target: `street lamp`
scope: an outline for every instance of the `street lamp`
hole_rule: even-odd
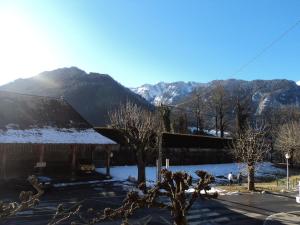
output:
[[[287,161],[287,190],[289,190],[289,161],[290,157],[291,157],[289,153],[287,153],[286,152],[285,157]]]

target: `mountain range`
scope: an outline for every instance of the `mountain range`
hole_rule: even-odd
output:
[[[14,92],[41,96],[62,97],[66,100],[89,122],[95,126],[103,126],[109,123],[108,112],[115,110],[120,104],[129,100],[130,101],[148,109],[153,109],[155,105],[163,104],[176,105],[185,105],[185,101],[195,105],[195,96],[199,93],[205,93],[206,100],[214,93],[214,87],[216,83],[222,84],[228,96],[238,95],[235,91],[239,89],[246,90],[246,94],[251,97],[253,113],[260,114],[269,107],[280,107],[286,105],[291,105],[300,106],[300,87],[293,81],[283,79],[273,80],[257,80],[249,81],[230,79],[228,80],[214,81],[208,83],[186,82],[178,81],[180,82],[167,83],[161,82],[155,85],[147,84],[131,89],[125,87],[106,74],[92,73],[88,73],[75,67],[62,68],[51,71],[43,72],[36,76],[25,79],[18,79],[0,87],[0,90],[4,90]]]
[[[253,110],[256,114],[260,114],[267,108],[274,107],[278,107],[286,105],[291,105],[300,106],[300,88],[296,82],[283,79],[267,80],[256,80],[250,81],[232,79],[212,81],[208,83],[182,82],[166,83],[162,82],[152,85],[147,84],[136,88],[132,88],[131,90],[140,95],[153,104],[157,105],[161,104],[169,104],[171,105],[184,104],[184,102],[190,102],[195,105],[196,94],[200,93],[204,94],[207,100],[213,94],[214,88],[216,84],[221,84],[228,95],[233,96],[237,94],[237,90],[243,90],[247,91],[247,95],[251,97]]]
[[[184,82],[180,81],[178,82],[174,82],[170,83],[160,82],[154,85],[149,84],[145,84],[139,87],[135,88],[131,88],[132,91],[140,95],[144,98],[151,103],[155,105],[164,104],[173,104],[180,101],[181,100],[188,95],[194,90],[200,87],[205,87],[208,85],[204,83],[190,82]]]
[[[129,89],[123,86],[108,75],[96,73],[88,73],[75,67],[64,68],[43,72],[36,76],[25,79],[18,79],[13,82],[7,84],[0,87],[1,90],[33,95],[55,97],[59,98],[62,97],[69,103],[91,124],[95,126],[105,126],[109,121],[108,116],[108,112],[115,110],[121,103],[124,103],[128,100],[137,104],[145,108],[152,108],[153,106],[140,96],[134,93]]]

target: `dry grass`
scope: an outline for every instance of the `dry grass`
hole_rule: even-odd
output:
[[[281,178],[276,180],[265,182],[261,182],[255,183],[255,187],[257,191],[266,191],[279,192],[286,189],[286,178]],[[217,188],[230,192],[249,192],[247,188],[247,183],[243,183],[242,185],[232,184],[234,185],[225,185],[217,186]],[[296,185],[298,185],[300,180],[300,175],[298,174],[299,175],[294,175],[290,176],[290,188],[292,189],[296,188]]]

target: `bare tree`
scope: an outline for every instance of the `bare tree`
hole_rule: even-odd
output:
[[[246,129],[248,124],[249,124],[251,115],[251,109],[252,101],[250,93],[252,91],[247,88],[243,89],[240,85],[233,92],[234,96],[232,98],[234,106],[235,118],[236,125],[235,128],[235,132],[237,133],[241,133]]]
[[[259,127],[252,127],[248,125],[247,129],[242,132],[237,134],[237,136],[233,142],[233,153],[237,161],[245,163],[247,165],[248,175],[248,190],[255,190],[255,171],[257,163],[263,161],[266,155],[270,150],[270,144],[266,136],[266,132],[263,126]]]
[[[224,133],[227,123],[225,116],[226,116],[228,108],[228,101],[226,98],[227,94],[221,82],[217,82],[212,90],[212,93],[210,101],[210,106],[215,118],[215,125],[216,135],[218,134],[218,130],[220,130],[220,137],[224,137]]]
[[[171,132],[171,111],[170,107],[169,107],[166,105],[161,104],[158,108],[162,122],[163,128],[162,128],[164,132]]]
[[[291,163],[296,162],[294,161],[299,162],[300,156],[300,138],[299,140],[300,123],[298,122],[289,122],[284,124],[280,127],[278,132],[276,136],[277,136],[275,144],[275,148],[280,152],[283,154],[288,153],[291,155]]]
[[[196,121],[196,133],[199,134],[203,134],[204,126],[204,118],[205,106],[203,96],[203,94],[199,91],[200,92],[196,93],[197,101],[195,105],[196,105],[195,111]]]
[[[121,105],[116,111],[109,113],[110,123],[111,121],[111,127],[117,129],[122,133],[126,140],[129,147],[135,152],[137,161],[138,171],[138,183],[145,182],[146,176],[145,172],[147,151],[152,150],[155,148],[157,141],[157,133],[159,130],[160,126],[158,121],[153,113],[142,108],[128,101],[125,105]]]

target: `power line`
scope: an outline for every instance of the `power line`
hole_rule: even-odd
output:
[[[299,20],[282,33],[276,38],[266,46],[260,51],[252,58],[247,62],[241,66],[238,70],[235,71],[234,75],[240,73],[242,71],[249,65],[255,61],[262,55],[270,49],[277,43],[282,40],[285,36],[293,30],[300,24],[300,20]]]
[[[234,74],[237,74],[244,70],[246,67],[255,61],[262,55],[270,49],[277,43],[280,41],[300,24],[300,20],[299,20],[295,22],[295,23],[282,33],[269,44],[259,51],[258,54],[257,54],[247,62],[241,66],[238,70],[236,70]],[[192,98],[179,104],[175,105],[177,107],[194,101],[195,99],[196,101],[197,95],[196,97],[192,97]]]

